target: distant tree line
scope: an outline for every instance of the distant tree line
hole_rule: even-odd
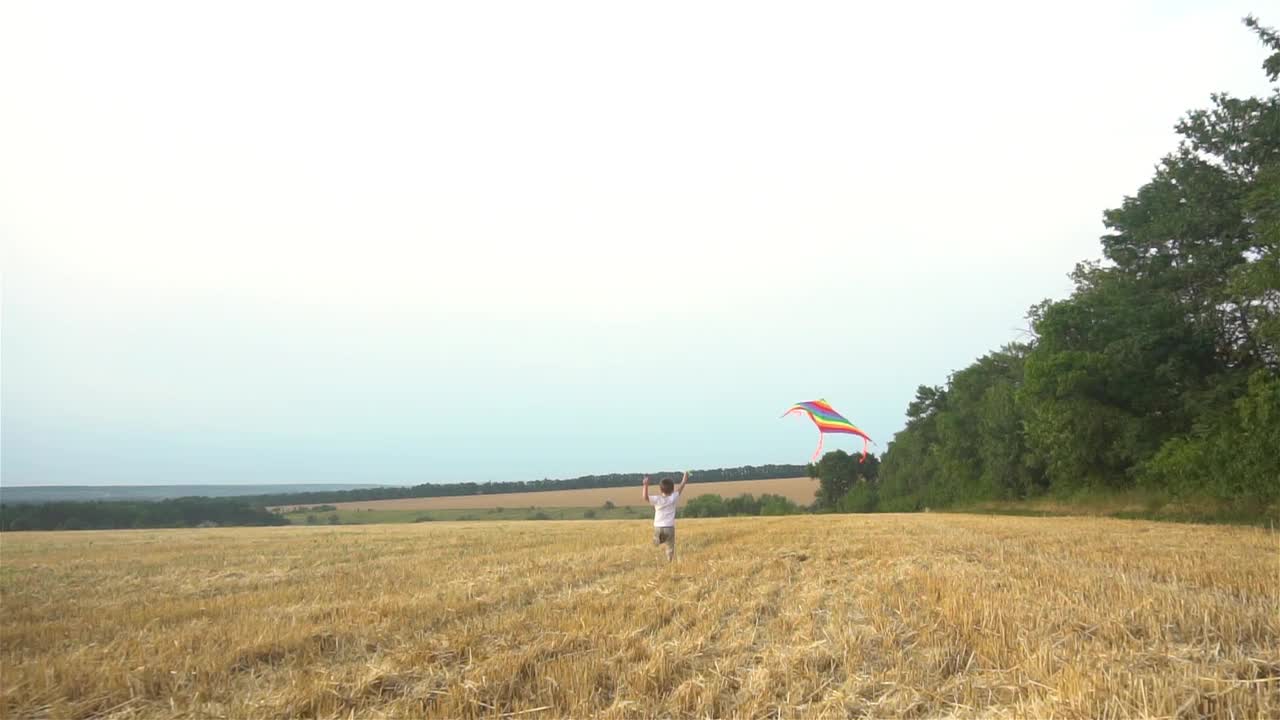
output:
[[[265,508],[269,506],[305,506],[305,512],[316,513],[337,510],[331,503],[366,500],[489,494],[638,485],[643,477],[640,473],[584,476],[566,480],[553,480],[425,485],[403,488],[368,488],[340,491],[318,491],[299,493],[279,493],[228,498],[189,497],[156,501],[58,501],[42,503],[0,504],[0,530],[54,530],[195,527],[203,524],[252,526],[289,524],[287,519]],[[797,477],[806,476],[807,467],[802,465],[763,465],[695,471],[697,483]],[[664,478],[679,479],[680,472],[669,471],[649,474],[655,482]],[[336,522],[336,516],[331,516],[326,522]]]
[[[198,527],[203,525],[252,526],[285,525],[289,522],[279,515],[239,498],[181,498],[157,501],[99,501],[83,502],[61,501],[36,504],[0,505],[0,531],[35,530],[67,530]]]
[[[1081,262],[1071,275],[1076,288],[1067,299],[1043,302],[1029,309],[1030,337],[995,350],[951,375],[944,386],[920,386],[907,409],[907,425],[890,443],[881,462],[862,463],[842,453],[830,453],[812,469],[823,485],[819,504],[825,509],[906,511],[979,500],[1138,490],[1189,501],[1201,499],[1247,507],[1275,509],[1280,499],[1280,89],[1263,98],[1214,95],[1211,108],[1192,111],[1176,125],[1181,145],[1158,165],[1153,178],[1119,206],[1104,213],[1103,262]],[[1249,18],[1246,23],[1272,52],[1263,66],[1272,84],[1280,77],[1280,36]]]
[[[256,504],[273,507],[390,499],[501,494],[509,493],[617,487],[639,485],[644,473],[619,473],[604,475],[588,475],[569,479],[475,483],[423,484],[410,487],[389,487],[334,491],[294,493],[281,493],[247,496]],[[807,465],[770,465],[695,470],[690,476],[699,484],[733,481],[804,477],[807,472]],[[681,473],[676,470],[648,474],[655,484],[664,477],[679,482]]]

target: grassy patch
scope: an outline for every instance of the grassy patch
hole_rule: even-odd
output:
[[[1229,503],[1209,498],[1173,498],[1164,494],[1133,490],[1122,492],[1084,491],[1060,497],[1049,496],[1023,501],[986,501],[940,509],[944,512],[1015,516],[1048,517],[1083,516],[1210,524],[1248,525],[1263,527],[1280,527],[1280,506],[1270,506]]]
[[[3,567],[26,571],[0,574],[0,718],[407,718],[866,717],[929,718],[1280,717],[1280,597],[1276,593],[1276,534],[1254,528],[1120,521],[1103,518],[1029,518],[923,513],[681,520],[677,562],[667,565],[644,521],[496,522],[15,533],[3,538]]]

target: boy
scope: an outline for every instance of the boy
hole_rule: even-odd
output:
[[[667,560],[671,562],[675,555],[675,518],[676,504],[688,481],[688,472],[684,471],[679,487],[675,488],[672,480],[668,478],[662,479],[659,484],[662,495],[649,496],[649,476],[643,476],[642,491],[645,500],[655,507],[653,544],[663,546]]]

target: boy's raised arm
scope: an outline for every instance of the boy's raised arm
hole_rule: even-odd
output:
[[[689,477],[689,473],[686,469],[683,473],[681,482],[677,490],[678,493],[683,493],[684,490],[688,482]]]
[[[648,489],[649,485],[649,476],[645,475],[642,482],[642,492],[643,498],[647,503],[649,500],[649,493]]]

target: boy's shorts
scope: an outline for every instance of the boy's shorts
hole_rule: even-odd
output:
[[[654,545],[661,545],[668,542],[674,549],[675,543],[675,527],[655,527],[653,539]]]

